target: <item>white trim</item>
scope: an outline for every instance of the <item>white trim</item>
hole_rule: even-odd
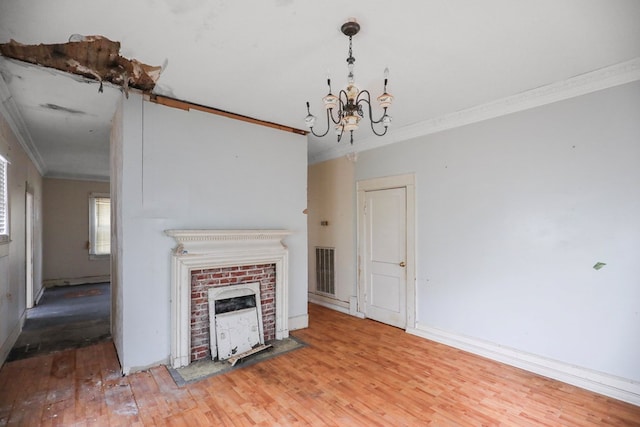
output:
[[[305,314],[297,316],[291,317],[288,319],[289,329],[290,331],[309,328],[308,327],[308,314]]]
[[[415,174],[402,175],[373,178],[356,182],[357,198],[357,252],[358,256],[357,299],[358,307],[350,310],[366,317],[364,295],[366,286],[364,268],[365,251],[363,237],[366,233],[364,217],[365,192],[395,188],[405,188],[406,192],[406,317],[406,328],[415,328],[416,316],[416,287],[415,283],[416,277],[416,265],[415,256],[416,252],[415,223]]]
[[[34,193],[27,190],[25,193],[25,272],[25,292],[26,308],[29,309],[33,308],[34,304],[34,265],[35,251],[34,247],[35,235],[35,227],[34,223],[35,215],[35,200]]]
[[[86,174],[81,174],[61,172],[54,172],[46,175],[46,179],[59,179],[70,180],[85,181],[106,182],[110,182],[110,176]]]
[[[349,305],[349,314],[355,317],[357,317],[363,319],[365,318],[365,314],[359,311],[358,308],[358,299],[357,295],[353,295],[355,296],[350,296]]]
[[[425,325],[417,324],[415,328],[407,329],[408,333],[453,347],[538,374],[636,405],[640,406],[640,382],[627,379],[558,361],[474,338],[433,328]]]
[[[383,137],[371,136],[360,140],[356,139],[353,145],[345,144],[334,144],[328,149],[311,156],[309,160],[309,165],[343,156],[353,152],[359,152],[474,123],[537,107],[635,81],[640,79],[640,56],[631,60],[597,70],[497,100],[459,111],[399,128],[390,130],[388,134]]]
[[[18,106],[14,100],[12,95],[3,77],[0,74],[0,114],[4,117],[19,143],[37,169],[40,175],[44,176],[47,170],[43,159],[34,142]]]
[[[325,296],[316,294],[309,292],[308,295],[308,302],[319,305],[345,314],[350,314],[349,309],[348,303],[335,299],[329,298]]]

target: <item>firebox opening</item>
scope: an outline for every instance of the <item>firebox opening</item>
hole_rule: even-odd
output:
[[[244,309],[249,308],[256,308],[256,299],[255,295],[245,295],[247,296],[234,297],[225,299],[215,300],[215,314],[221,314]]]

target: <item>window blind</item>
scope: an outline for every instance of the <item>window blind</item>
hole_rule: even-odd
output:
[[[0,241],[4,240],[1,236],[8,236],[9,232],[8,225],[8,206],[7,183],[7,160],[0,156]]]
[[[110,255],[110,238],[111,234],[110,221],[110,197],[102,197],[94,196],[90,198],[90,227],[91,231],[90,242],[90,254],[95,255]]]

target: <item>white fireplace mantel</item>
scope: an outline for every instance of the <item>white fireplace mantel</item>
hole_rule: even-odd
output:
[[[283,247],[282,240],[292,232],[286,230],[214,230],[208,229],[186,230],[177,230],[166,230],[165,234],[174,238],[179,245],[173,251],[177,253],[181,252],[185,254],[210,253],[211,251],[224,250],[228,250],[237,251],[258,246],[262,248],[269,248],[278,250]]]
[[[288,250],[281,240],[292,233],[287,230],[174,230],[165,230],[165,234],[174,238],[178,245],[172,250],[171,275],[171,365],[176,368],[190,364],[191,338],[190,330],[191,302],[191,270],[257,264],[275,264],[276,274],[275,302],[276,306],[276,339],[288,338]]]

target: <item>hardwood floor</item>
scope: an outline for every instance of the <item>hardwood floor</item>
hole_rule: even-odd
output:
[[[121,378],[113,345],[109,342],[8,363],[0,370],[0,425],[49,426],[87,425],[106,426],[229,426],[326,425],[387,426],[570,425],[640,425],[640,408],[407,334],[398,329],[367,320],[361,320],[310,304],[310,328],[291,333],[308,343],[308,347],[250,366],[179,388],[175,384],[166,368],[161,366]]]

